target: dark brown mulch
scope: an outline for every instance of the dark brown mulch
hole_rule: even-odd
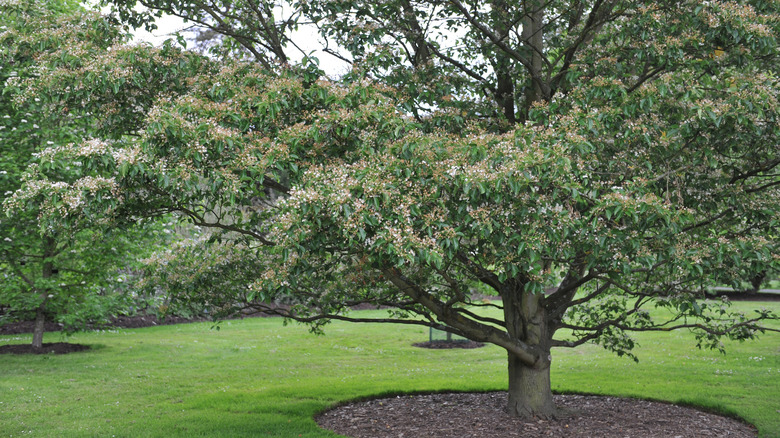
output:
[[[112,319],[107,326],[111,328],[141,328],[160,325],[169,325],[186,323],[212,321],[212,319],[204,317],[186,318],[172,315],[166,316],[161,319],[154,315],[137,315],[135,316],[119,316]]]
[[[31,344],[22,344],[0,345],[0,354],[65,354],[87,350],[91,348],[86,345],[59,342],[61,343],[43,343],[41,349],[34,349]]]
[[[738,292],[721,292],[713,297],[708,297],[712,299],[717,299],[718,297],[725,296],[732,301],[769,301],[767,302],[776,301],[780,301],[780,293],[760,293]]]
[[[325,412],[315,419],[321,427],[352,438],[389,438],[412,437],[441,438],[507,438],[514,437],[607,438],[639,437],[648,438],[691,438],[718,437],[751,438],[758,436],[755,428],[737,420],[685,407],[659,402],[603,396],[579,395],[555,395],[553,399],[562,412],[556,420],[522,419],[511,417],[505,412],[506,392],[488,393],[449,393],[392,397],[344,405]]]
[[[32,333],[34,328],[35,321],[20,321],[18,322],[8,323],[0,326],[0,335],[4,335],[28,333]],[[62,331],[62,325],[52,322],[46,322],[44,328],[44,332]]]
[[[452,349],[456,348],[463,349],[472,349],[477,348],[484,347],[484,343],[483,343],[468,340],[464,341],[441,341],[425,342],[415,343],[411,345],[421,348],[436,349]]]
[[[167,316],[161,319],[154,315],[137,315],[135,316],[119,316],[112,319],[108,324],[101,326],[91,326],[92,329],[109,328],[140,328],[159,325],[166,325],[207,321],[212,321],[208,318],[187,318],[175,316]],[[33,333],[34,321],[21,321],[19,322],[11,323],[0,326],[0,335]],[[52,322],[46,322],[44,332],[56,332],[62,330],[62,325]]]

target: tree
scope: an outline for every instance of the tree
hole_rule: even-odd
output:
[[[769,2],[524,2],[296,1],[292,17],[309,17],[356,67],[338,82],[325,81],[313,64],[290,65],[282,54],[292,21],[274,27],[274,4],[251,1],[216,3],[151,1],[142,4],[190,18],[230,37],[256,57],[248,63],[182,57],[196,66],[186,87],[167,93],[138,111],[120,101],[111,115],[112,137],[49,150],[40,159],[60,163],[78,159],[92,178],[105,178],[100,186],[58,180],[55,168],[32,167],[28,184],[5,202],[9,208],[39,202],[44,212],[65,211],[69,220],[118,220],[152,212],[178,212],[183,219],[221,232],[158,257],[158,279],[177,302],[207,304],[224,314],[246,307],[310,323],[316,332],[332,319],[440,326],[468,338],[501,346],[509,355],[509,413],[547,417],[555,414],[550,387],[551,349],[593,342],[619,354],[633,357],[631,331],[692,330],[700,347],[722,348],[721,338],[747,340],[766,330],[760,322],[777,317],[764,309],[750,315],[730,311],[727,302],[702,300],[703,283],[746,277],[778,267],[778,85],[777,12]],[[89,112],[128,93],[158,97],[155,81],[142,86],[127,80],[132,60],[114,55],[98,60],[99,73],[59,67],[26,83],[27,97],[50,96],[44,104],[53,113],[64,105]],[[374,319],[349,315],[349,307],[361,303],[392,306],[387,317]],[[492,290],[501,300],[489,303],[474,302],[469,291],[476,286]],[[266,20],[227,20],[245,16],[243,8],[262,10]],[[122,18],[141,21],[126,8],[136,2],[115,1]],[[43,222],[56,227],[63,219],[43,214]],[[652,317],[648,309],[665,308],[665,318]],[[76,195],[84,202],[73,206],[61,200]],[[446,36],[458,35],[458,45],[446,46]],[[143,49],[149,59],[160,56],[158,50]]]
[[[138,264],[135,259],[153,248],[151,237],[161,227],[143,226],[110,230],[94,222],[56,228],[39,226],[38,218],[41,213],[38,205],[31,203],[12,211],[3,208],[0,213],[0,323],[31,319],[35,321],[32,343],[34,350],[42,347],[46,321],[57,322],[68,332],[84,328],[86,324],[103,322],[127,305],[127,297],[122,293],[128,278],[125,271]],[[4,84],[0,102],[0,198],[4,201],[24,184],[23,173],[27,166],[37,161],[37,154],[47,148],[82,141],[93,128],[95,117],[65,108],[45,117],[39,110],[40,98],[36,97],[27,103],[14,100],[18,95],[17,82],[35,77],[47,55],[64,49],[71,38],[84,40],[92,51],[101,51],[124,39],[118,28],[96,14],[87,13],[75,2],[55,0],[46,2],[6,2],[0,8],[2,12],[0,40],[0,83]],[[57,168],[57,178],[75,182],[81,175],[78,162],[69,162]],[[53,62],[68,64],[72,56],[58,56]],[[78,198],[66,198],[65,203],[78,203]]]

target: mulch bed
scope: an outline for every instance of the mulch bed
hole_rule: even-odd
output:
[[[175,316],[167,316],[161,319],[154,315],[137,315],[135,316],[120,316],[113,318],[106,326],[98,326],[92,327],[93,329],[108,328],[140,328],[161,325],[166,325],[195,322],[212,321],[208,318],[186,318]],[[0,326],[0,335],[20,334],[33,332],[34,325],[34,321],[22,321],[11,323]],[[45,332],[56,332],[62,330],[62,325],[52,322],[45,323]]]
[[[17,322],[0,325],[0,335],[7,335],[29,333],[33,332],[35,321],[21,321]],[[51,322],[46,322],[44,328],[45,332],[61,331],[63,327],[59,324]]]
[[[88,350],[90,347],[86,345],[59,342],[61,343],[43,343],[41,349],[34,349],[31,344],[22,344],[0,345],[0,354],[65,354]]]
[[[468,340],[464,341],[431,341],[416,343],[412,344],[413,346],[421,348],[436,349],[471,349],[484,347],[484,343],[483,343]]]
[[[714,296],[707,297],[711,299],[716,299],[719,297],[725,296],[731,301],[768,301],[766,302],[780,301],[780,294],[776,293],[757,293],[735,292],[721,292]]]
[[[510,417],[505,410],[507,392],[487,393],[450,393],[402,396],[372,400],[340,406],[319,415],[316,420],[321,427],[352,438],[389,438],[412,437],[441,438],[507,438],[520,437],[609,438],[641,437],[646,438],[691,438],[718,437],[751,438],[758,436],[755,428],[737,420],[686,407],[651,401],[604,396],[580,395],[554,395],[554,400],[561,412],[557,420],[525,419]]]
[[[175,316],[170,316],[160,319],[153,315],[139,315],[131,317],[121,316],[113,319],[106,328],[140,328],[158,325],[165,325],[204,321],[210,321],[210,319],[204,318],[189,319]],[[85,345],[61,342],[57,343],[44,343],[42,349],[34,349],[31,344],[22,344],[0,345],[0,354],[65,354],[88,350],[90,346]],[[0,326],[0,335],[6,335],[30,333],[33,331],[34,321],[23,321]],[[45,328],[45,332],[56,332],[62,329],[61,325],[47,321]]]

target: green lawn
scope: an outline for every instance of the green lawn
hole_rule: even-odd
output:
[[[310,335],[305,327],[296,325],[283,326],[279,318],[222,322],[219,332],[206,323],[77,334],[68,341],[92,345],[91,351],[61,356],[0,356],[0,436],[73,437],[196,437],[276,436],[281,437],[328,437],[337,435],[318,429],[311,416],[337,402],[385,393],[447,390],[476,391],[505,389],[505,352],[493,346],[475,350],[424,350],[410,345],[427,339],[426,329],[403,326],[332,323],[324,336]],[[728,354],[696,350],[690,333],[639,335],[639,363],[612,355],[594,346],[554,351],[553,384],[555,391],[621,395],[688,403],[737,415],[758,426],[763,437],[780,437],[780,333],[767,333],[757,342],[727,344]],[[0,336],[0,344],[30,342],[30,335]],[[49,334],[44,342],[60,342],[60,334]],[[756,303],[735,303],[742,309],[754,308]],[[765,303],[780,314],[780,303]]]

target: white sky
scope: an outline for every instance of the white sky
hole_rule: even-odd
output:
[[[323,51],[323,46],[319,41],[319,36],[313,26],[301,26],[301,28],[293,34],[293,39],[304,51],[313,52],[312,56],[318,58],[320,62],[319,66],[328,75],[332,77],[337,77],[349,71],[350,66],[343,61]],[[175,38],[174,33],[187,28],[189,24],[184,22],[181,18],[173,16],[166,15],[157,20],[158,29],[152,33],[148,32],[143,29],[137,29],[134,33],[134,37],[133,42],[148,42],[156,46],[162,44],[166,39]],[[294,60],[299,60],[303,57],[298,50],[294,48],[290,48],[287,52],[288,56]]]
[[[156,46],[160,45],[167,39],[173,37],[173,33],[188,27],[180,18],[167,15],[157,20],[158,29],[152,33],[148,32],[142,28],[138,29],[134,32],[134,37],[133,42],[148,42]]]

